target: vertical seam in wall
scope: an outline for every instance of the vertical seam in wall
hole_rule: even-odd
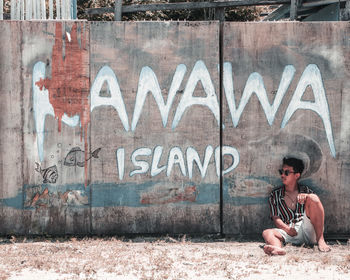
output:
[[[91,162],[90,160],[89,169],[89,186],[90,204],[89,223],[89,234],[92,234],[93,232],[92,217],[92,183],[91,185],[92,179],[91,181],[92,171]],[[91,38],[90,34],[91,30],[91,26],[90,22],[88,22],[86,23],[86,27],[88,30],[88,43],[89,59],[88,64],[89,62],[89,88],[91,88],[91,42]],[[90,112],[89,111],[90,116],[90,120],[89,127],[86,132],[89,130],[90,154],[91,152],[91,128],[92,124],[91,111],[91,103],[89,108]]]
[[[20,51],[21,57],[20,55],[21,63],[21,75],[20,79],[21,87],[20,105],[21,113],[21,143],[21,167],[22,187],[22,218],[23,220],[24,210],[25,194],[24,177],[25,179],[24,172],[24,162],[25,158],[24,155],[25,151],[24,146],[24,95],[23,68],[24,70],[23,63],[23,37],[22,22],[18,22],[20,29]],[[29,229],[23,229],[26,231]],[[23,222],[22,220],[22,224],[24,224]]]
[[[219,23],[219,91],[220,99],[219,97],[220,103],[220,125],[219,129],[220,133],[220,167],[220,181],[219,179],[220,185],[220,235],[223,235],[223,171],[223,158],[222,154],[223,134],[223,34],[224,24],[221,20]]]

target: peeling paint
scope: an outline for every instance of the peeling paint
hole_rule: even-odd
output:
[[[25,207],[37,207],[35,208],[47,207],[49,204],[49,193],[48,188],[46,188],[40,193],[41,192],[36,192],[34,196],[29,202],[30,203],[25,203]]]
[[[38,186],[29,186],[25,187],[25,198],[24,207],[28,209],[33,208],[37,209],[53,207],[63,207],[68,206],[70,207],[85,206],[89,204],[89,200],[86,191],[81,189],[85,186],[78,186],[79,189],[69,189],[62,187],[55,188],[46,186],[42,191],[43,186]]]
[[[87,31],[83,31],[83,24],[80,25],[80,44],[79,44],[77,31],[78,23],[74,24],[71,31],[70,36],[65,36],[65,40],[63,43],[63,32],[62,23],[56,23],[55,39],[55,43],[52,50],[51,74],[51,78],[41,79],[35,83],[41,90],[47,89],[49,93],[49,100],[53,107],[55,116],[58,120],[58,130],[60,133],[62,120],[65,114],[69,117],[79,116],[82,131],[81,136],[84,135],[85,151],[88,151],[88,127],[90,120],[90,112],[89,95],[90,91],[89,76],[89,55],[87,47],[88,34]],[[87,183],[87,166],[85,166],[85,186]],[[85,160],[87,160],[87,154],[85,154]]]
[[[163,204],[179,202],[184,201],[195,202],[197,193],[196,192],[196,187],[194,186],[187,186],[189,187],[181,188],[176,188],[162,189],[159,191],[151,192],[142,194],[141,197],[141,204]]]

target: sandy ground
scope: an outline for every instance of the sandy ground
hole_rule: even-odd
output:
[[[31,240],[23,238],[0,239],[0,279],[24,279],[28,280],[61,279],[260,279],[328,279],[350,279],[350,243],[332,242],[331,247],[331,253],[321,253],[316,246],[312,248],[287,245],[287,256],[266,256],[261,248],[262,242],[239,242],[228,239],[189,238],[184,236],[176,239],[170,237],[156,238],[139,237],[131,239],[110,237],[106,238],[93,238],[37,239]]]

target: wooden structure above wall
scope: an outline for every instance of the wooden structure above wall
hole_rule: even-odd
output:
[[[225,21],[225,10],[239,7],[266,6],[270,7],[268,12],[262,20],[267,21],[289,20],[306,21],[345,21],[350,20],[350,0],[233,0],[229,1],[225,0],[204,1],[196,2],[191,1],[166,3],[159,1],[153,1],[152,3],[140,4],[123,5],[123,0],[114,0],[114,6],[107,7],[91,8],[85,10],[86,16],[99,15],[110,13],[114,14],[114,21],[122,21],[122,14],[157,11],[184,10],[205,9],[210,9],[215,16],[215,20]],[[44,6],[47,4],[44,0],[0,0],[0,20],[12,19],[16,20],[49,19],[77,19],[77,0],[58,1],[50,0],[47,7]],[[9,7],[11,7],[11,14],[9,8]]]
[[[138,5],[122,5],[122,0],[115,0],[115,6],[90,9],[86,9],[86,14],[93,15],[107,13],[115,13],[115,20],[118,21],[122,20],[122,14],[139,12],[171,10],[196,9],[212,8],[215,9],[215,18],[224,21],[224,9],[229,8],[247,6],[263,6],[280,5],[279,7],[266,17],[266,20],[272,21],[290,19],[290,20],[309,21],[336,21],[343,20],[345,21],[350,19],[350,0],[262,0],[255,0],[213,1],[191,2],[163,3],[157,3]]]

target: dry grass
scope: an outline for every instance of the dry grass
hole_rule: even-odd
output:
[[[281,279],[298,279],[307,273],[309,279],[350,279],[350,262],[349,245],[336,244],[331,245],[332,253],[321,253],[315,248],[286,246],[287,255],[280,257],[270,257],[265,255],[260,247],[263,243],[253,242],[246,242],[242,243],[228,240],[224,242],[214,242],[206,240],[192,240],[185,237],[177,239],[171,238],[138,238],[131,240],[125,240],[121,238],[89,238],[79,239],[75,238],[65,239],[36,240],[18,239],[14,237],[10,239],[3,239],[0,245],[0,279],[129,279],[273,279],[277,276]]]

